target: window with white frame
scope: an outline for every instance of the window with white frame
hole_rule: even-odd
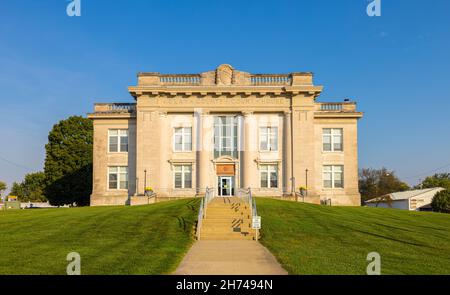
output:
[[[188,188],[192,188],[192,165],[174,165],[174,187],[178,189]]]
[[[238,158],[237,146],[238,142],[238,118],[235,116],[215,116],[214,119],[214,158],[218,158],[221,156],[230,156],[236,158]]]
[[[128,152],[128,130],[126,129],[110,129],[109,132],[109,152]]]
[[[341,128],[324,128],[323,131],[323,151],[343,151],[343,129]]]
[[[192,128],[190,127],[181,127],[177,128],[174,128],[174,150],[178,152],[188,152],[192,151]]]
[[[277,151],[278,149],[278,127],[261,127],[260,130],[260,150],[263,151]]]
[[[128,189],[128,167],[122,166],[114,166],[108,168],[108,188],[111,190],[124,190]]]
[[[278,165],[260,165],[261,188],[277,188],[278,186]]]
[[[326,165],[324,166],[323,167],[323,184],[324,188],[342,188],[344,187],[344,183],[343,179],[344,175],[344,166],[342,165]]]

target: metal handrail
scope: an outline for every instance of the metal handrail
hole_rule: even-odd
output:
[[[214,197],[214,192],[215,192],[214,188],[208,188],[207,186],[205,193],[205,195],[203,205],[203,218],[207,217],[206,216],[207,207],[210,202]]]
[[[150,200],[153,198],[155,198],[155,202],[156,204],[157,192],[156,194],[153,190],[151,193],[144,193],[144,196],[147,197],[147,203],[150,204]]]
[[[256,198],[253,198],[252,193],[250,187],[249,189],[249,198],[251,211],[252,221],[253,223],[253,218],[258,216],[256,202]],[[258,241],[259,229],[255,229],[255,240]]]
[[[252,218],[252,223],[253,221],[253,217],[259,216],[257,214],[256,198],[253,197],[252,192],[250,187],[247,189],[239,189],[238,192],[238,197],[240,197],[244,202],[248,204],[250,211],[250,215]],[[258,239],[258,229],[255,229],[255,237],[257,241]]]
[[[251,201],[252,196],[251,195],[251,188],[243,189],[245,188],[240,188],[238,191],[238,197],[240,197],[243,201],[247,203],[251,206],[252,202]]]
[[[201,235],[201,231],[203,216],[203,207],[204,199],[202,198],[200,206],[198,215],[197,230],[196,234],[197,240],[200,240]]]
[[[157,194],[153,191],[150,193],[145,193],[144,195],[148,197],[149,198],[157,197],[156,196]]]
[[[201,200],[198,216],[197,228],[196,237],[197,235],[197,240],[200,240],[201,234],[202,220],[206,217],[207,207],[210,202],[214,197],[215,188],[210,188],[206,187],[205,195]]]
[[[239,197],[246,203],[247,203],[251,211],[251,215],[254,216],[253,212],[253,208],[257,209],[256,208],[256,204],[252,195],[252,192],[250,187],[246,189],[240,188],[238,191],[238,197]]]
[[[297,192],[295,192],[296,200],[298,203],[299,198],[303,198],[302,199],[303,204],[305,201],[305,195],[300,193],[300,192],[295,191]]]

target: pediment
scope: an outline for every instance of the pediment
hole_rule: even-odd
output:
[[[210,71],[202,73],[201,76],[202,85],[230,86],[243,85],[251,85],[250,73],[239,71],[234,69],[231,65],[227,64],[222,64],[217,67],[214,71]]]
[[[233,163],[238,161],[238,160],[230,156],[222,156],[220,157],[215,159],[214,162],[225,163]]]

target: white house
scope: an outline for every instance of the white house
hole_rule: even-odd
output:
[[[394,208],[399,209],[414,211],[423,211],[430,210],[430,205],[433,198],[436,194],[445,189],[439,187],[437,188],[431,188],[392,193],[379,197],[366,201],[366,205],[370,207]]]

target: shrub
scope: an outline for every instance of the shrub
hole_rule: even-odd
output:
[[[448,190],[443,190],[436,194],[433,198],[431,204],[433,211],[438,212],[446,213],[450,213],[450,191]]]

